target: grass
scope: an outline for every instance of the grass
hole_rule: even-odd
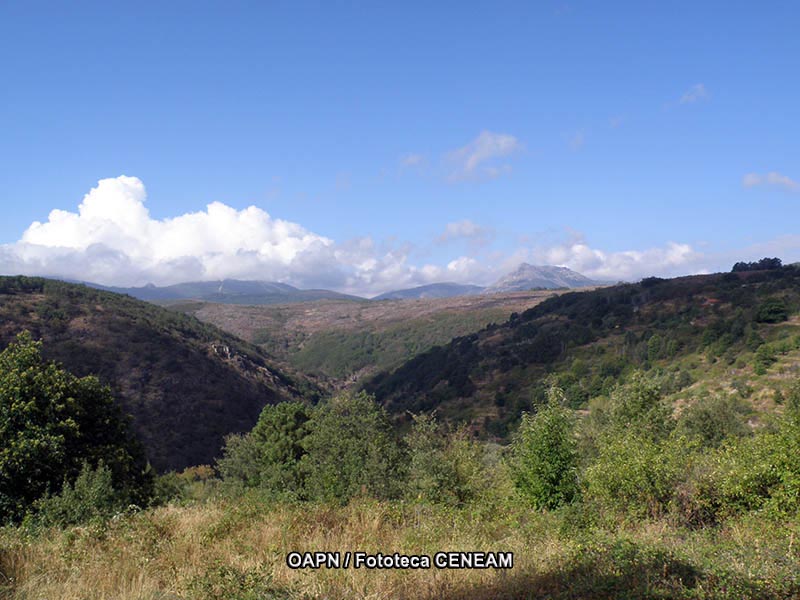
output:
[[[167,506],[75,528],[34,532],[19,528],[0,532],[0,599],[31,599],[184,599],[341,598],[383,599],[398,598],[698,598],[796,598],[799,594],[800,524],[750,515],[717,528],[692,531],[676,528],[666,522],[614,523],[588,529],[576,508],[541,514],[511,504],[503,510],[451,508],[357,500],[346,506],[271,504],[253,495],[233,500],[216,500],[192,506]],[[291,570],[285,564],[287,552],[363,550],[367,552],[433,554],[439,550],[470,550],[514,551],[515,559],[513,570],[387,570],[345,569]]]

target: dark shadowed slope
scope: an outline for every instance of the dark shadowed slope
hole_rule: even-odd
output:
[[[158,469],[177,469],[196,464],[209,463],[217,456],[225,434],[250,430],[264,405],[290,399],[313,399],[317,390],[304,379],[278,370],[262,350],[195,318],[128,297],[73,284],[39,278],[0,277],[0,343],[6,344],[24,328],[43,341],[45,358],[56,359],[77,375],[95,374],[112,387],[115,396],[125,411],[132,415],[134,429],[146,448],[149,460]]]

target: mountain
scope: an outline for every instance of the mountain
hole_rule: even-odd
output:
[[[551,380],[564,389],[571,407],[585,409],[590,399],[607,397],[615,385],[636,370],[653,370],[678,409],[712,396],[734,396],[750,404],[753,424],[760,423],[757,415],[780,409],[800,363],[800,268],[787,267],[775,270],[691,276],[673,279],[647,278],[640,282],[560,294],[497,324],[423,352],[393,370],[387,370],[366,381],[362,387],[376,396],[397,418],[434,410],[443,418],[468,422],[488,435],[504,436],[523,412],[540,402]]]
[[[536,289],[579,288],[601,285],[601,282],[594,281],[581,274],[564,267],[550,266],[538,266],[522,263],[515,271],[503,277],[482,292],[488,294]]]
[[[446,298],[479,294],[484,288],[480,286],[459,284],[449,282],[430,284],[412,288],[392,291],[371,298],[376,301],[385,300],[421,299]]]
[[[263,305],[272,304],[281,304],[329,299],[363,301],[363,298],[322,289],[301,290],[290,285],[276,282],[256,281],[247,281],[227,279],[215,281],[190,282],[161,287],[151,284],[141,287],[110,287],[86,282],[86,285],[111,292],[129,295],[139,299],[154,302],[166,302],[174,300],[197,300],[229,304]]]
[[[314,400],[319,390],[304,378],[281,369],[261,349],[187,315],[129,297],[62,281],[23,277],[0,277],[0,343],[3,347],[24,329],[43,340],[43,356],[60,362],[77,376],[94,374],[110,386],[123,411],[131,414],[133,429],[144,445],[151,464],[158,469],[181,469],[191,465],[211,463],[219,453],[225,435],[251,429],[265,404],[291,400]]]

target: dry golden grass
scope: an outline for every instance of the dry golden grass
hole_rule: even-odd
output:
[[[0,598],[19,600],[120,600],[310,598],[410,599],[415,598],[592,598],[597,597],[782,598],[800,590],[786,579],[800,559],[794,537],[800,535],[797,523],[779,527],[754,525],[754,521],[711,532],[680,532],[663,523],[642,524],[620,531],[601,530],[564,535],[564,515],[537,514],[510,506],[509,514],[478,512],[358,500],[345,507],[273,504],[247,499],[184,507],[168,506],[90,526],[28,534],[19,529],[0,533]],[[284,563],[290,550],[429,554],[444,550],[514,551],[515,561],[512,570],[334,569],[292,570]]]

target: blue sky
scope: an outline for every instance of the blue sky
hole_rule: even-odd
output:
[[[229,2],[43,3],[32,1],[0,3],[0,202],[0,271],[72,276],[125,284],[225,277],[274,278],[304,286],[324,285],[365,294],[443,279],[486,284],[521,261],[563,264],[602,279],[624,279],[728,269],[735,260],[774,255],[800,261],[800,84],[800,44],[798,3],[674,2],[561,2],[245,3]],[[206,208],[215,201],[231,209],[223,218]],[[53,220],[52,209],[74,213]],[[78,207],[93,188],[85,211]]]

